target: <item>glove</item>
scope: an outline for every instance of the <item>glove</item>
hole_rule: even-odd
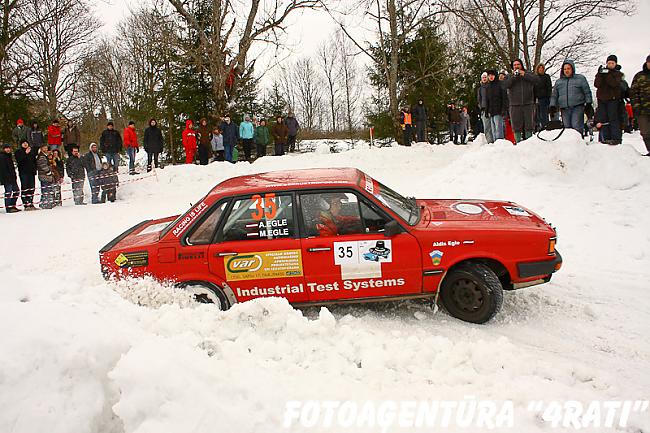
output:
[[[557,107],[553,106],[549,107],[549,114],[552,118],[553,117],[557,114]]]
[[[594,115],[594,111],[593,107],[591,103],[587,103],[585,106],[585,113],[589,119],[593,118]]]

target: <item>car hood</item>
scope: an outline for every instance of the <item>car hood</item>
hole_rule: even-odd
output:
[[[130,249],[148,246],[159,241],[161,233],[170,223],[174,221],[177,216],[173,216],[159,219],[144,221],[129,229],[113,240],[107,246],[102,249],[103,252],[113,249]]]
[[[497,223],[505,226],[528,227],[538,227],[542,229],[547,229],[551,226],[529,209],[512,202],[484,200],[444,199],[446,200],[426,199],[424,200],[416,200],[421,210],[421,217],[417,228],[435,228],[447,222],[484,222],[493,224]]]

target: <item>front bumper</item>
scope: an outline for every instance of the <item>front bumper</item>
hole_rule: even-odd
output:
[[[563,261],[560,253],[556,249],[555,253],[555,257],[551,260],[535,262],[519,263],[518,262],[517,267],[519,278],[524,279],[535,277],[542,277],[549,276],[560,268]]]

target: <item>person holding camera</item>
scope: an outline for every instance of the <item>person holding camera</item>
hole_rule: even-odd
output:
[[[648,153],[644,156],[650,156],[650,55],[648,55],[641,71],[634,76],[630,90],[630,97],[633,110],[635,116]]]
[[[506,90],[496,78],[497,74],[497,70],[487,70],[489,83],[487,88],[486,99],[486,113],[491,134],[492,142],[505,137],[504,116],[508,108]]]
[[[515,135],[516,143],[533,135],[535,128],[535,89],[538,79],[536,75],[524,69],[523,63],[521,59],[517,59],[512,62],[513,73],[505,80],[505,86],[508,90],[510,113],[510,119]]]
[[[563,62],[560,78],[556,81],[551,94],[549,113],[553,116],[560,110],[564,127],[574,129],[582,134],[584,129],[584,116],[586,113],[588,118],[592,118],[594,114],[592,103],[593,102],[591,90],[587,81],[583,75],[575,73],[575,64],[573,60],[568,59]]]
[[[611,55],[607,57],[607,61],[605,66],[599,66],[598,71],[595,77],[594,85],[597,89],[597,99],[601,116],[600,123],[602,123],[602,134],[603,142],[612,145],[617,145],[622,143],[622,135],[619,108],[622,95],[622,74],[615,55]]]

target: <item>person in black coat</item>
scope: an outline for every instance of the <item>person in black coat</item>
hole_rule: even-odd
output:
[[[423,100],[418,100],[418,102],[412,109],[413,120],[415,124],[416,133],[416,137],[418,142],[422,142],[426,141],[427,110],[423,103]]]
[[[21,211],[16,208],[16,204],[19,192],[16,173],[10,144],[3,144],[0,154],[0,180],[4,187],[5,207],[7,213],[13,213]]]
[[[83,163],[80,157],[79,148],[78,146],[74,144],[70,146],[70,155],[66,162],[66,169],[68,176],[72,182],[73,196],[75,205],[85,205],[84,201],[83,186],[85,178],[85,172]]]
[[[22,140],[19,148],[15,153],[15,157],[19,174],[21,187],[21,198],[26,211],[38,209],[33,204],[33,200],[35,192],[35,180],[37,172],[36,161],[38,150],[31,147],[29,142],[26,140]]]
[[[489,83],[486,92],[486,115],[489,120],[493,140],[502,139],[505,137],[504,121],[504,115],[507,111],[507,93],[501,82],[496,79],[497,70],[489,70],[488,75]]]
[[[152,160],[156,169],[159,167],[159,156],[162,152],[164,142],[161,130],[158,128],[156,119],[152,118],[149,122],[149,127],[146,128],[144,132],[144,148],[147,153],[147,172],[152,171]]]
[[[536,122],[536,126],[539,131],[545,128],[549,121],[549,106],[552,89],[552,84],[550,75],[546,73],[544,64],[540,64],[536,67],[535,72],[538,78],[537,82],[534,87],[535,96],[537,101]]]
[[[100,140],[100,150],[105,156],[110,165],[117,171],[120,163],[120,155],[123,145],[122,138],[118,131],[114,129],[114,126],[113,122],[107,122],[107,128],[102,133]]]

